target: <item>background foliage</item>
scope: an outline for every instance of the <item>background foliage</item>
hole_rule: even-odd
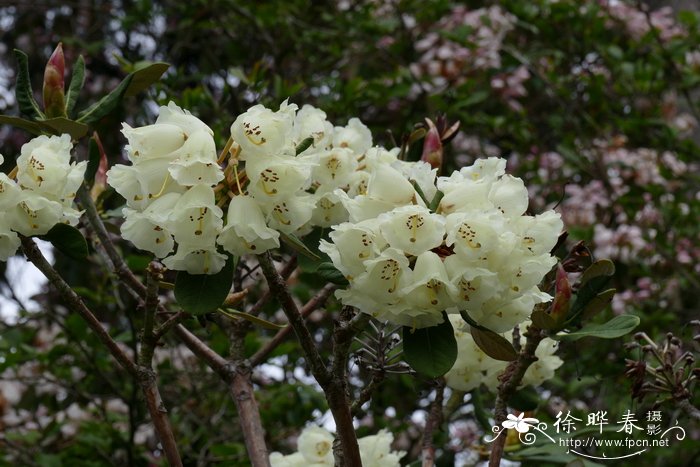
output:
[[[397,144],[413,125],[440,112],[461,123],[461,132],[447,149],[447,167],[459,167],[482,155],[507,156],[511,171],[531,187],[531,212],[557,205],[570,232],[570,241],[585,240],[595,255],[616,261],[618,296],[600,321],[623,311],[641,316],[641,329],[659,342],[671,331],[682,340],[686,350],[698,351],[690,321],[698,316],[697,294],[700,278],[698,108],[700,77],[700,14],[619,2],[591,1],[478,2],[420,1],[196,1],[190,2],[77,0],[1,6],[0,11],[0,114],[17,113],[12,90],[16,68],[12,48],[27,51],[35,90],[40,88],[43,66],[58,41],[63,42],[68,64],[83,54],[87,64],[87,86],[78,106],[94,102],[142,61],[166,61],[173,64],[162,80],[96,125],[112,163],[122,161],[121,120],[140,126],[153,120],[156,107],[172,100],[197,115],[225,139],[232,119],[257,101],[274,108],[284,98],[321,107],[339,125],[358,115],[384,145]],[[158,461],[158,450],[135,382],[126,379],[81,320],[69,314],[50,290],[41,292],[34,305],[20,303],[20,316],[11,319],[4,309],[0,340],[0,442],[1,464],[46,465],[146,465]],[[246,457],[233,406],[224,384],[171,337],[157,353],[161,387],[188,465],[246,465]],[[653,406],[654,396],[634,402],[623,359],[640,359],[638,351],[625,349],[625,339],[604,342],[583,340],[561,346],[565,365],[548,385],[537,413],[541,419],[567,409],[582,414],[603,408],[613,414]],[[324,416],[325,402],[307,373],[298,347],[290,340],[276,351],[254,381],[271,449],[289,451],[295,434],[309,420]],[[421,433],[418,413],[427,407],[431,388],[422,380],[400,374],[387,378],[365,411],[358,434],[369,434],[386,425],[398,437],[397,446],[416,460]],[[104,270],[99,256],[79,266],[56,253],[56,265],[125,347],[135,349],[140,316],[132,300]],[[456,412],[449,429],[439,433],[440,465],[452,465],[458,452],[483,450],[478,437],[484,431],[464,410]],[[644,454],[645,462],[690,466],[698,454],[696,424],[685,441]],[[4,125],[0,131],[6,173],[28,135]],[[223,354],[229,342],[216,323],[198,324],[187,323]],[[320,340],[338,304],[311,316]],[[300,275],[294,289],[303,301],[314,292],[313,277]],[[135,270],[144,269],[147,259],[124,244],[124,255]],[[250,354],[266,340],[268,331],[260,330],[248,335],[245,345]],[[359,358],[353,383],[358,393],[370,372]],[[469,406],[492,407],[492,395],[483,390],[473,395]],[[667,415],[691,426],[673,405],[662,405]],[[19,286],[10,274],[1,286],[7,297]],[[277,318],[275,305],[269,305],[264,316]],[[105,197],[105,208],[116,207],[118,200]]]

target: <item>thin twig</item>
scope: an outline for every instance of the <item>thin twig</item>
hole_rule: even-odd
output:
[[[250,358],[251,366],[255,367],[265,361],[271,352],[293,331],[292,325],[288,325],[277,332],[277,334],[261,348]],[[335,284],[327,284],[301,308],[300,313],[304,319],[318,308],[323,306],[324,303],[337,287]]]
[[[433,467],[435,463],[435,448],[433,442],[433,435],[436,429],[440,426],[442,422],[445,382],[444,378],[436,379],[435,398],[431,405],[423,434],[422,451],[422,467]]]

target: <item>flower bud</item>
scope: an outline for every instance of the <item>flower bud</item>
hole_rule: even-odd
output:
[[[431,120],[426,118],[429,129],[424,139],[422,156],[421,157],[421,161],[428,162],[432,168],[437,168],[439,172],[443,159],[443,147],[440,134],[436,126]]]
[[[558,324],[562,324],[566,319],[570,306],[570,302],[572,295],[572,291],[567,274],[560,262],[557,266],[557,272],[555,282],[555,296],[552,306],[551,315]]]
[[[63,50],[60,42],[48,61],[45,69],[43,87],[43,100],[46,117],[49,118],[65,116],[65,84],[64,80],[65,64]]]

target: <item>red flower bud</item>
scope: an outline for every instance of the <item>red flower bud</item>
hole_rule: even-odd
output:
[[[564,268],[561,263],[557,265],[557,272],[555,282],[555,295],[551,311],[551,315],[558,324],[562,324],[566,319],[570,307],[570,303],[572,295],[572,290],[568,278],[568,276]]]
[[[48,61],[45,69],[43,87],[43,98],[45,114],[48,118],[65,116],[65,83],[64,79],[65,67],[65,63],[63,51],[61,42],[59,43]]]
[[[430,164],[432,168],[440,169],[443,161],[443,147],[440,134],[436,126],[431,120],[426,118],[426,122],[428,126],[428,131],[424,139],[422,157],[421,155],[421,160]]]

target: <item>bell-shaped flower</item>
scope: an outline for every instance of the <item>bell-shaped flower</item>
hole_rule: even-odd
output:
[[[215,185],[224,178],[224,174],[217,162],[217,156],[214,139],[208,132],[200,130],[191,134],[182,146],[171,155],[173,158],[169,165],[168,170],[175,181],[182,185],[189,186],[198,184]]]
[[[149,159],[138,164],[138,166],[115,165],[107,172],[108,182],[126,201],[128,206],[137,210],[143,210],[154,200],[168,193],[183,193],[188,189],[177,183],[167,170],[167,162],[160,159]]]
[[[297,452],[289,455],[284,455],[278,452],[272,452],[269,457],[271,467],[308,467],[309,464],[302,454]]]
[[[195,246],[200,245],[213,244],[223,225],[223,211],[215,203],[214,189],[207,185],[195,185],[182,195],[174,206],[168,218],[168,225],[177,242]]]
[[[392,451],[391,446],[394,440],[394,435],[385,429],[382,429],[375,435],[366,436],[358,439],[358,443],[363,466],[372,467],[396,467],[400,466],[400,459],[406,455],[406,451]]]
[[[63,210],[63,206],[58,202],[50,200],[43,196],[30,190],[22,190],[20,195],[17,199],[17,205],[6,212],[6,220],[11,229],[25,236],[33,236],[46,234],[51,228],[61,220]]]
[[[292,197],[277,199],[271,207],[263,206],[267,210],[266,217],[267,222],[270,227],[284,233],[293,233],[305,224],[311,219],[315,205],[312,195],[298,195]]]
[[[383,236],[391,247],[399,249],[409,254],[417,256],[426,251],[437,247],[442,244],[445,233],[445,225],[444,220],[441,216],[431,213],[427,208],[416,205],[401,206],[379,216],[380,230]]]
[[[309,463],[323,463],[329,465],[334,465],[333,452],[333,435],[323,428],[316,426],[310,426],[303,430],[297,441],[297,447],[299,452],[305,459]]]
[[[488,200],[488,196],[490,189],[490,184],[482,182],[476,183],[467,180],[455,185],[444,185],[445,190],[443,190],[444,196],[440,202],[438,211],[446,215],[458,212],[481,212],[493,209],[493,204]]]
[[[563,224],[560,214],[551,210],[535,216],[521,216],[514,221],[514,229],[522,240],[521,249],[525,250],[534,256],[543,255],[548,255],[551,250],[555,245],[563,228]]]
[[[367,196],[371,198],[394,204],[396,206],[401,206],[412,203],[415,199],[420,198],[416,195],[414,187],[411,184],[399,171],[388,165],[379,165],[371,174],[367,188]]]
[[[19,204],[23,191],[14,180],[10,179],[6,174],[0,172],[0,213],[14,208]]]
[[[365,261],[376,258],[386,246],[386,241],[381,237],[376,220],[370,220],[358,223],[347,222],[334,226],[329,236],[332,242],[321,240],[319,249],[329,255],[335,267],[339,270],[350,280],[366,271]]]
[[[314,226],[329,227],[340,224],[348,220],[348,212],[344,206],[339,195],[333,192],[321,193],[317,191],[314,195],[316,207],[315,207],[312,215],[311,222]]]
[[[353,173],[357,170],[358,164],[354,153],[349,148],[334,148],[317,153],[316,158],[318,165],[312,170],[312,179],[319,184],[334,188],[338,187],[342,187],[349,184]]]
[[[216,242],[227,251],[238,256],[246,254],[260,254],[273,248],[279,247],[279,233],[266,225],[264,215],[258,203],[249,196],[236,196],[231,199],[228,209],[226,225],[221,232]]]
[[[454,306],[454,298],[457,294],[457,289],[450,281],[443,262],[438,255],[430,251],[426,251],[418,255],[413,270],[412,283],[400,291],[412,310],[423,310],[440,314],[444,310]]]
[[[335,127],[333,137],[333,147],[340,148],[349,148],[356,154],[360,155],[365,153],[368,149],[372,147],[372,136],[369,128],[365,125],[357,118],[351,118],[345,127]]]
[[[293,124],[293,129],[292,136],[295,146],[299,145],[305,138],[313,137],[313,142],[309,148],[304,151],[301,155],[307,155],[324,150],[329,147],[332,142],[334,126],[326,119],[326,113],[322,110],[306,104],[297,112]]]
[[[410,162],[406,161],[398,161],[394,163],[396,168],[410,181],[415,182],[420,188],[428,201],[431,202],[437,191],[435,184],[436,177],[438,169],[432,168],[429,163],[421,161]]]
[[[223,268],[227,260],[227,256],[217,251],[216,247],[213,243],[209,245],[198,243],[194,245],[183,243],[178,243],[177,252],[173,255],[162,260],[163,264],[170,269],[175,270],[182,270],[186,271],[190,274],[216,274]]]
[[[401,298],[400,291],[412,282],[412,272],[409,267],[409,262],[403,252],[394,248],[387,248],[374,258],[364,261],[366,271],[356,277],[352,284],[353,288],[360,292],[364,298],[368,298],[380,305],[388,305],[397,304]],[[358,306],[362,311],[370,313],[380,310],[368,310]],[[343,303],[352,305],[354,304],[343,301]],[[340,291],[336,296],[342,297]]]
[[[540,291],[535,287],[517,298],[495,297],[489,300],[485,303],[477,310],[469,310],[471,317],[478,323],[497,333],[506,332],[513,329],[513,327],[529,319],[535,305],[539,303],[544,303],[553,299],[550,295]]]
[[[308,185],[311,169],[309,162],[302,162],[295,158],[289,158],[272,156],[267,158],[257,160],[253,163],[246,162],[246,172],[250,180],[249,191],[260,203],[267,205],[274,205],[278,200],[286,198],[295,193],[305,189]]]
[[[479,310],[487,301],[500,294],[505,288],[500,279],[497,273],[484,268],[472,266],[461,261],[455,254],[445,259],[444,265],[450,279],[457,291],[455,296],[457,301],[456,306],[461,310]]]
[[[72,144],[69,135],[65,134],[60,136],[40,136],[23,145],[21,149],[21,154],[17,159],[17,180],[20,186],[45,196],[49,199],[62,202],[67,199],[69,203],[72,202],[88,162],[70,163]]]
[[[275,112],[259,104],[252,107],[236,118],[231,127],[231,135],[234,140],[241,148],[240,159],[245,161],[254,158],[266,157],[284,154],[294,154],[294,147],[292,137],[292,129],[297,106],[284,101],[280,106],[280,110]]]
[[[15,254],[21,243],[17,234],[9,229],[8,225],[4,223],[0,223],[0,261],[7,261],[9,257],[13,256]]]
[[[455,254],[464,260],[473,261],[483,261],[499,244],[499,234],[505,227],[500,218],[493,214],[482,214],[454,213],[446,216],[446,245],[454,247]]]
[[[523,215],[527,209],[529,201],[527,188],[524,185],[522,179],[514,177],[510,175],[505,175],[492,184],[488,197],[495,208],[510,218],[517,217]]]
[[[177,126],[181,128],[187,136],[191,135],[197,131],[205,131],[212,135],[213,135],[213,131],[203,122],[198,118],[194,116],[188,111],[181,108],[171,101],[167,106],[161,106],[159,109],[159,115],[156,121],[157,124],[165,123]]]
[[[122,123],[122,132],[129,142],[125,149],[129,158],[135,165],[145,160],[169,156],[173,152],[182,147],[187,138],[187,134],[179,126],[165,123],[158,123],[141,127],[134,128],[126,123]]]
[[[125,207],[123,213],[126,219],[120,228],[123,238],[133,243],[137,248],[154,253],[156,257],[162,258],[173,252],[174,242],[172,235],[168,229],[168,217],[181,195],[174,193],[169,193],[157,199],[142,212],[136,211]]]

